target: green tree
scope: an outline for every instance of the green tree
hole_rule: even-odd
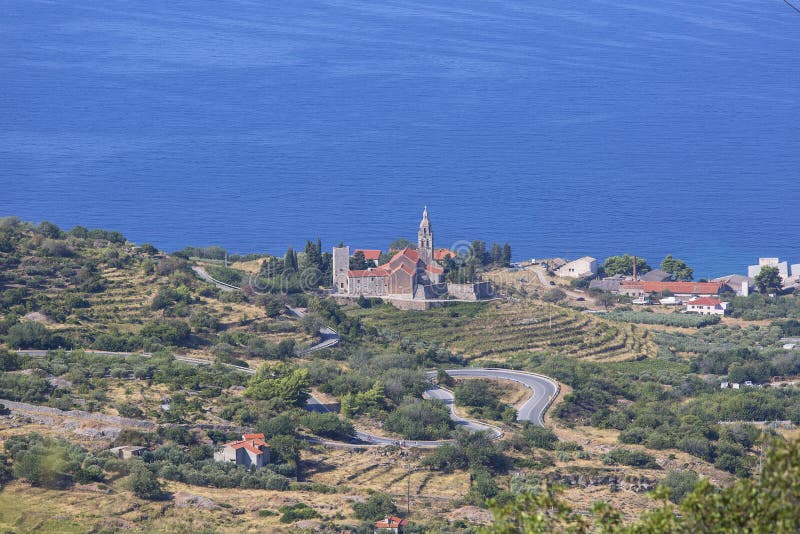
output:
[[[512,252],[511,247],[509,243],[505,243],[503,246],[501,261],[501,265],[508,268],[511,264],[512,258]]]
[[[471,243],[467,257],[470,264],[476,267],[486,265],[491,262],[491,256],[487,251],[485,242],[476,240]]]
[[[266,400],[277,399],[287,404],[300,406],[304,405],[310,394],[310,382],[308,370],[286,363],[272,365],[265,363],[258,370],[256,374],[250,380],[244,392],[245,396],[257,400]]]
[[[755,278],[755,282],[756,286],[760,292],[765,294],[772,293],[776,293],[782,289],[783,285],[783,281],[780,275],[777,267],[771,266],[764,266]]]
[[[615,301],[615,297],[612,293],[603,291],[599,293],[595,298],[596,302],[604,307],[604,309],[608,310],[608,307],[612,305]]]
[[[449,387],[453,387],[456,383],[455,379],[451,376],[443,369],[440,368],[437,372],[437,383],[442,386]]]
[[[145,464],[139,461],[135,461],[131,463],[130,475],[125,483],[125,487],[131,491],[139,498],[150,500],[161,500],[167,497],[162,484],[153,472],[149,470]]]
[[[296,252],[294,251],[292,247],[289,247],[284,257],[284,272],[289,273],[294,273],[298,271],[298,260]]]
[[[353,504],[354,515],[358,519],[372,522],[397,513],[397,508],[390,495],[384,493],[376,492],[369,496],[365,502]]]
[[[661,263],[660,268],[665,272],[673,275],[678,280],[689,281],[693,279],[693,269],[689,267],[684,261],[675,258],[671,255],[667,255]]]
[[[39,224],[38,231],[42,235],[47,238],[55,239],[59,239],[63,237],[63,233],[61,229],[55,224],[51,222],[47,221],[43,221]]]
[[[492,246],[490,255],[491,257],[492,263],[497,264],[495,265],[500,265],[502,261],[502,250],[501,246],[497,243],[493,243]]]
[[[624,275],[629,276],[633,274],[633,267],[634,257],[628,254],[617,256],[612,256],[606,259],[603,265],[603,269],[606,275],[610,276],[617,275]],[[652,269],[643,258],[636,257],[637,274],[644,274]]]
[[[350,269],[355,270],[365,270],[372,266],[371,262],[367,261],[363,252],[364,251],[356,251],[354,255],[350,259],[349,265]]]

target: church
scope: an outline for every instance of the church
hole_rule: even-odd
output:
[[[444,279],[444,268],[435,260],[434,235],[427,208],[423,212],[418,232],[418,245],[416,249],[409,247],[395,252],[389,261],[381,265],[361,270],[350,269],[350,248],[346,246],[333,248],[333,270],[334,296],[349,297],[379,297],[397,303],[397,301],[415,301],[419,303],[429,303],[441,300],[453,299],[474,301],[491,296],[492,291],[489,282],[481,282],[466,284],[458,284],[446,283]],[[430,306],[416,306],[416,308],[425,308]]]

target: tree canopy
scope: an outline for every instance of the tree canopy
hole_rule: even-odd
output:
[[[777,267],[771,266],[764,266],[755,278],[755,282],[756,286],[761,293],[775,293],[781,290],[783,285],[783,281],[780,275]]]
[[[603,264],[603,269],[606,274],[610,276],[617,275],[633,275],[633,266],[634,256],[627,254],[608,257]],[[643,274],[652,270],[643,258],[636,257],[637,274]]]
[[[685,262],[679,259],[675,258],[671,255],[667,255],[660,265],[661,269],[665,272],[673,275],[678,280],[689,281],[693,279],[693,269],[689,267]]]

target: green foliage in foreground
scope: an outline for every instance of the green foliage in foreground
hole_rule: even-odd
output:
[[[613,320],[626,322],[659,325],[688,328],[695,327],[701,327],[718,324],[720,320],[719,316],[709,316],[694,314],[664,314],[648,312],[616,312],[604,315],[604,317]]]
[[[522,494],[509,501],[490,503],[496,522],[482,531],[493,534],[530,533],[579,533],[600,532],[606,534],[619,533],[642,534],[699,532],[704,533],[719,533],[744,532],[756,534],[800,532],[800,516],[797,512],[797,506],[800,501],[800,442],[795,440],[788,442],[773,441],[760,477],[741,480],[728,487],[720,490],[706,480],[701,480],[692,492],[685,497],[678,507],[668,501],[669,491],[662,485],[653,495],[662,501],[661,507],[644,514],[633,523],[623,525],[621,512],[604,503],[595,503],[589,517],[579,514],[560,499],[558,490],[545,485],[540,492]]]

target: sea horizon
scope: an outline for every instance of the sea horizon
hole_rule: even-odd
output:
[[[795,143],[800,106],[795,83],[800,78],[798,17],[780,3],[714,1],[698,5],[662,0],[643,6],[608,0],[550,5],[508,0],[477,6],[458,1],[386,3],[312,0],[263,6],[239,0],[223,7],[209,2],[82,2],[10,3],[0,36],[0,122],[0,213],[30,220],[119,230],[134,242],[150,242],[165,250],[217,244],[235,253],[262,252],[280,254],[319,236],[327,249],[341,241],[355,247],[384,248],[395,238],[413,238],[423,206],[430,207],[438,247],[474,240],[512,244],[515,259],[637,254],[656,266],[667,253],[685,260],[701,278],[743,272],[760,257],[776,257],[799,264],[800,155]]]

